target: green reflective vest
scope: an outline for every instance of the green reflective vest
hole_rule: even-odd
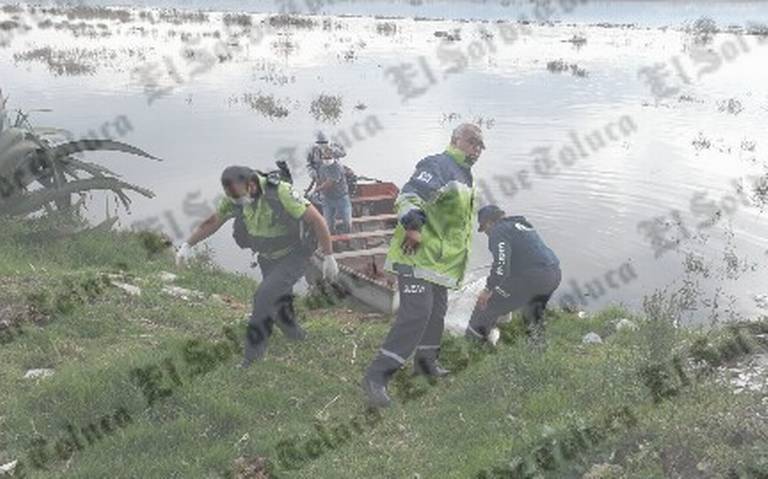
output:
[[[397,211],[401,221],[396,228],[390,247],[384,269],[395,273],[404,270],[412,270],[414,277],[439,285],[457,289],[463,281],[469,259],[475,213],[476,193],[470,168],[462,152],[450,147],[443,153],[430,156],[419,162],[413,175],[403,188],[396,202]],[[421,245],[413,255],[404,254],[401,248],[405,235],[405,226],[412,218],[420,218],[422,241]]]

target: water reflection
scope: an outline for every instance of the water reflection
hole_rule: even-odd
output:
[[[696,228],[713,212],[692,206],[704,194],[718,205],[735,194],[733,180],[766,173],[760,133],[768,115],[766,46],[758,46],[699,81],[681,85],[680,95],[658,99],[638,75],[640,68],[687,54],[692,36],[684,31],[586,25],[530,26],[531,34],[507,45],[496,25],[459,21],[424,21],[347,17],[318,17],[311,22],[255,33],[254,26],[270,24],[265,15],[225,16],[222,12],[153,13],[136,10],[128,23],[122,18],[77,19],[60,28],[67,15],[51,15],[51,28],[36,28],[14,37],[0,52],[0,78],[14,105],[25,108],[53,108],[53,112],[32,117],[40,125],[62,125],[82,135],[123,114],[133,127],[122,139],[165,159],[159,165],[105,155],[99,159],[130,181],[152,188],[159,196],[150,202],[137,197],[131,212],[122,218],[123,228],[140,221],[152,221],[173,236],[183,236],[216,205],[219,172],[230,163],[270,168],[276,157],[291,149],[299,160],[318,129],[349,141],[347,163],[360,174],[404,183],[417,160],[446,146],[450,130],[462,121],[482,122],[489,147],[474,172],[489,187],[488,195],[509,212],[528,216],[561,257],[565,284],[586,284],[630,262],[638,278],[586,301],[589,310],[617,301],[639,308],[643,294],[697,272],[685,267],[686,252],[699,254],[722,271],[707,278],[738,298],[733,308],[748,315],[760,311],[753,298],[765,292],[766,222],[758,207],[742,205],[707,229]],[[677,25],[708,12],[721,25],[755,19],[754,2],[709,4],[696,11],[671,4],[628,2],[609,11],[605,3],[590,3],[573,13],[573,21]],[[678,247],[659,256],[638,224],[676,212],[690,233]],[[235,248],[226,227],[210,243],[218,263],[250,274],[249,255]],[[424,91],[407,99],[385,69],[411,63],[421,76],[426,63],[434,78],[420,77]],[[491,18],[503,7],[456,2],[448,10],[435,1],[419,8],[440,10],[442,17]],[[147,82],[136,78],[135,70],[149,65],[159,74],[156,86],[166,93],[148,101]],[[558,167],[557,175],[536,174],[537,152],[549,148]],[[473,269],[489,263],[484,237],[476,236],[472,254]],[[413,7],[381,2],[368,5],[368,13],[389,7],[407,16]],[[352,135],[352,129],[376,118],[375,134]],[[103,216],[104,198],[95,195],[90,204],[94,220]],[[450,322],[459,323],[467,318],[466,305],[454,307]],[[730,252],[758,269],[728,268],[734,261]],[[734,40],[734,35],[720,32],[712,38],[713,46]],[[603,144],[592,149],[587,138],[599,131]],[[460,37],[442,45],[443,33],[459,30]],[[86,65],[86,71],[58,71],[61,65]],[[251,2],[247,10],[269,9],[268,2]],[[361,4],[334,7],[354,14]],[[472,55],[472,44],[487,46],[483,54]],[[306,175],[298,174],[299,189],[309,184]],[[465,68],[451,72],[464,58]],[[235,7],[222,1],[217,8]]]

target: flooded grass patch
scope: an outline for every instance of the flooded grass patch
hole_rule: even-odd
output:
[[[280,57],[287,58],[298,50],[298,44],[294,41],[289,38],[279,38],[279,39],[271,43],[271,47],[274,53]]]
[[[589,75],[586,69],[580,67],[576,64],[567,64],[564,60],[560,59],[560,60],[549,61],[546,66],[547,70],[553,73],[558,73],[570,72],[574,76],[581,77],[585,77]]]
[[[251,109],[260,113],[266,117],[271,119],[288,117],[290,111],[278,100],[272,94],[268,95],[264,95],[260,92],[255,94],[251,93],[245,93],[236,97],[232,97],[228,99],[229,105],[243,103]]]
[[[398,29],[397,25],[393,22],[384,22],[376,24],[376,30],[377,34],[385,36],[393,36],[397,33]]]
[[[107,53],[107,49],[97,50],[92,50],[77,48],[59,50],[55,50],[50,47],[44,47],[31,50],[18,54],[14,54],[14,60],[17,62],[40,62],[47,66],[50,71],[57,75],[90,75],[95,73],[96,69],[90,62],[107,57],[115,58],[115,53]]]
[[[253,25],[253,22],[251,16],[246,14],[225,14],[223,18],[223,23],[228,26],[233,26],[249,27]]]
[[[0,30],[7,31],[9,31],[17,28],[20,26],[19,23],[13,20],[8,20],[0,22]]]
[[[185,23],[207,23],[209,20],[209,15],[201,11],[197,11],[191,12],[182,10],[172,9],[170,10],[163,10],[158,13],[158,20],[162,22],[172,23],[177,25]]]
[[[103,20],[118,21],[124,23],[129,22],[133,20],[133,16],[130,10],[118,8],[112,8],[97,6],[76,5],[74,6],[47,8],[40,8],[40,12],[44,14],[65,16],[71,20]],[[36,8],[32,7],[29,12],[34,13]]]
[[[283,14],[281,15],[271,16],[268,20],[269,24],[274,27],[291,28],[291,27],[295,28],[312,29],[316,27],[317,23],[310,19],[288,14]]]
[[[719,30],[714,20],[708,17],[701,17],[692,24],[688,31],[688,32],[691,37],[694,44],[703,46],[711,43],[715,34],[719,32]]]
[[[739,100],[732,98],[717,102],[718,112],[725,112],[730,114],[737,115],[744,110],[743,104]]]
[[[282,68],[279,64],[262,60],[253,67],[253,78],[259,80],[278,86],[283,86],[289,83],[296,83],[296,76],[285,71]]]
[[[576,48],[580,48],[587,44],[587,39],[585,36],[581,35],[574,34],[572,37],[566,40],[562,40],[562,42],[566,43],[570,43],[576,47]]]
[[[337,123],[342,113],[342,97],[340,96],[322,94],[312,102],[310,108],[310,113],[317,121]]]
[[[23,12],[24,10],[21,6],[17,5],[2,5],[4,6],[0,6],[0,11],[11,14],[17,14]]]

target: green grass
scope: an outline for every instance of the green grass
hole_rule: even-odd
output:
[[[266,360],[245,371],[235,368],[241,357],[221,330],[230,326],[241,341],[247,309],[237,309],[208,299],[188,302],[163,294],[159,271],[179,273],[178,285],[211,294],[228,294],[247,306],[256,284],[252,280],[201,264],[177,271],[168,252],[148,252],[146,239],[132,234],[92,233],[65,240],[28,241],[28,226],[13,224],[0,229],[0,300],[18,304],[34,303],[49,313],[44,321],[23,324],[24,334],[0,346],[0,464],[19,458],[25,465],[26,477],[225,478],[238,458],[266,457],[276,469],[272,478],[469,478],[516,460],[526,460],[545,443],[561,444],[569,429],[602,423],[614,408],[628,406],[638,424],[619,428],[568,461],[547,462],[541,477],[581,477],[599,463],[620,466],[620,472],[589,477],[726,477],[732,467],[746,475],[746,467],[766,468],[768,448],[766,405],[751,393],[735,394],[707,373],[698,378],[690,371],[691,384],[656,404],[640,373],[650,365],[671,363],[673,356],[719,358],[709,347],[727,333],[678,330],[661,321],[645,321],[615,307],[584,320],[563,312],[550,313],[546,350],[531,349],[521,339],[519,317],[504,327],[505,342],[494,349],[472,347],[461,338],[445,337],[443,360],[456,374],[433,385],[402,372],[395,378],[391,388],[397,404],[378,418],[366,416],[357,384],[388,329],[387,321],[358,321],[352,316],[300,306],[310,338],[304,343],[289,343],[276,331]],[[52,460],[45,472],[32,468],[28,452],[36,436],[54,443],[65,434],[67,424],[83,428],[124,407],[132,420],[76,452],[69,460]],[[131,373],[132,369],[160,366],[168,357],[176,367],[182,384],[175,384],[166,372],[162,386],[171,392],[150,406]],[[111,286],[89,296],[81,291],[86,280],[118,273],[143,290],[137,298]],[[195,376],[182,350],[196,338],[198,355],[222,353]],[[612,320],[632,316],[640,325],[640,331],[615,333]],[[31,380],[21,378],[28,368],[54,368],[53,377]],[[76,290],[81,298],[60,311],[51,299]],[[603,345],[582,346],[581,337],[591,330],[603,335]],[[343,438],[333,449],[324,442],[317,428]],[[290,445],[303,456],[290,467]],[[283,460],[276,449],[282,442]]]

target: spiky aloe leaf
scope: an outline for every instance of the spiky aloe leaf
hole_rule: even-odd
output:
[[[0,135],[0,159],[2,156],[4,151],[8,149],[25,138],[26,132],[23,128],[10,127],[12,128],[6,128]]]
[[[89,232],[94,232],[98,231],[103,232],[110,231],[115,224],[116,224],[119,219],[118,217],[111,217],[113,218],[108,218],[94,227],[84,231]]]
[[[59,128],[51,127],[33,127],[32,130],[36,135],[45,136],[64,135],[66,134],[71,135],[71,132],[68,130]]]
[[[2,93],[2,89],[0,89],[0,134],[2,134],[5,129],[8,118],[6,106],[7,104],[7,97],[4,97]]]
[[[97,164],[81,161],[73,157],[67,157],[61,159],[62,164],[66,165],[70,165],[75,168],[86,172],[94,176],[108,175],[114,177],[120,177],[120,175],[103,166]]]
[[[147,189],[112,178],[91,178],[70,182],[55,189],[43,189],[26,194],[19,198],[15,198],[11,201],[0,201],[0,215],[15,216],[21,216],[29,214],[38,210],[51,202],[57,202],[63,199],[69,200],[71,195],[94,190],[110,190],[116,193],[126,190],[132,190],[148,198],[154,198],[154,193]]]
[[[124,143],[111,140],[88,139],[65,143],[51,148],[50,154],[57,158],[71,155],[75,153],[87,151],[116,151],[129,153],[155,160],[160,161],[160,159],[149,154],[140,149]]]
[[[0,152],[0,175],[8,179],[13,178],[16,173],[30,156],[33,156],[38,149],[38,145],[33,141],[25,138],[15,143],[4,151]]]

